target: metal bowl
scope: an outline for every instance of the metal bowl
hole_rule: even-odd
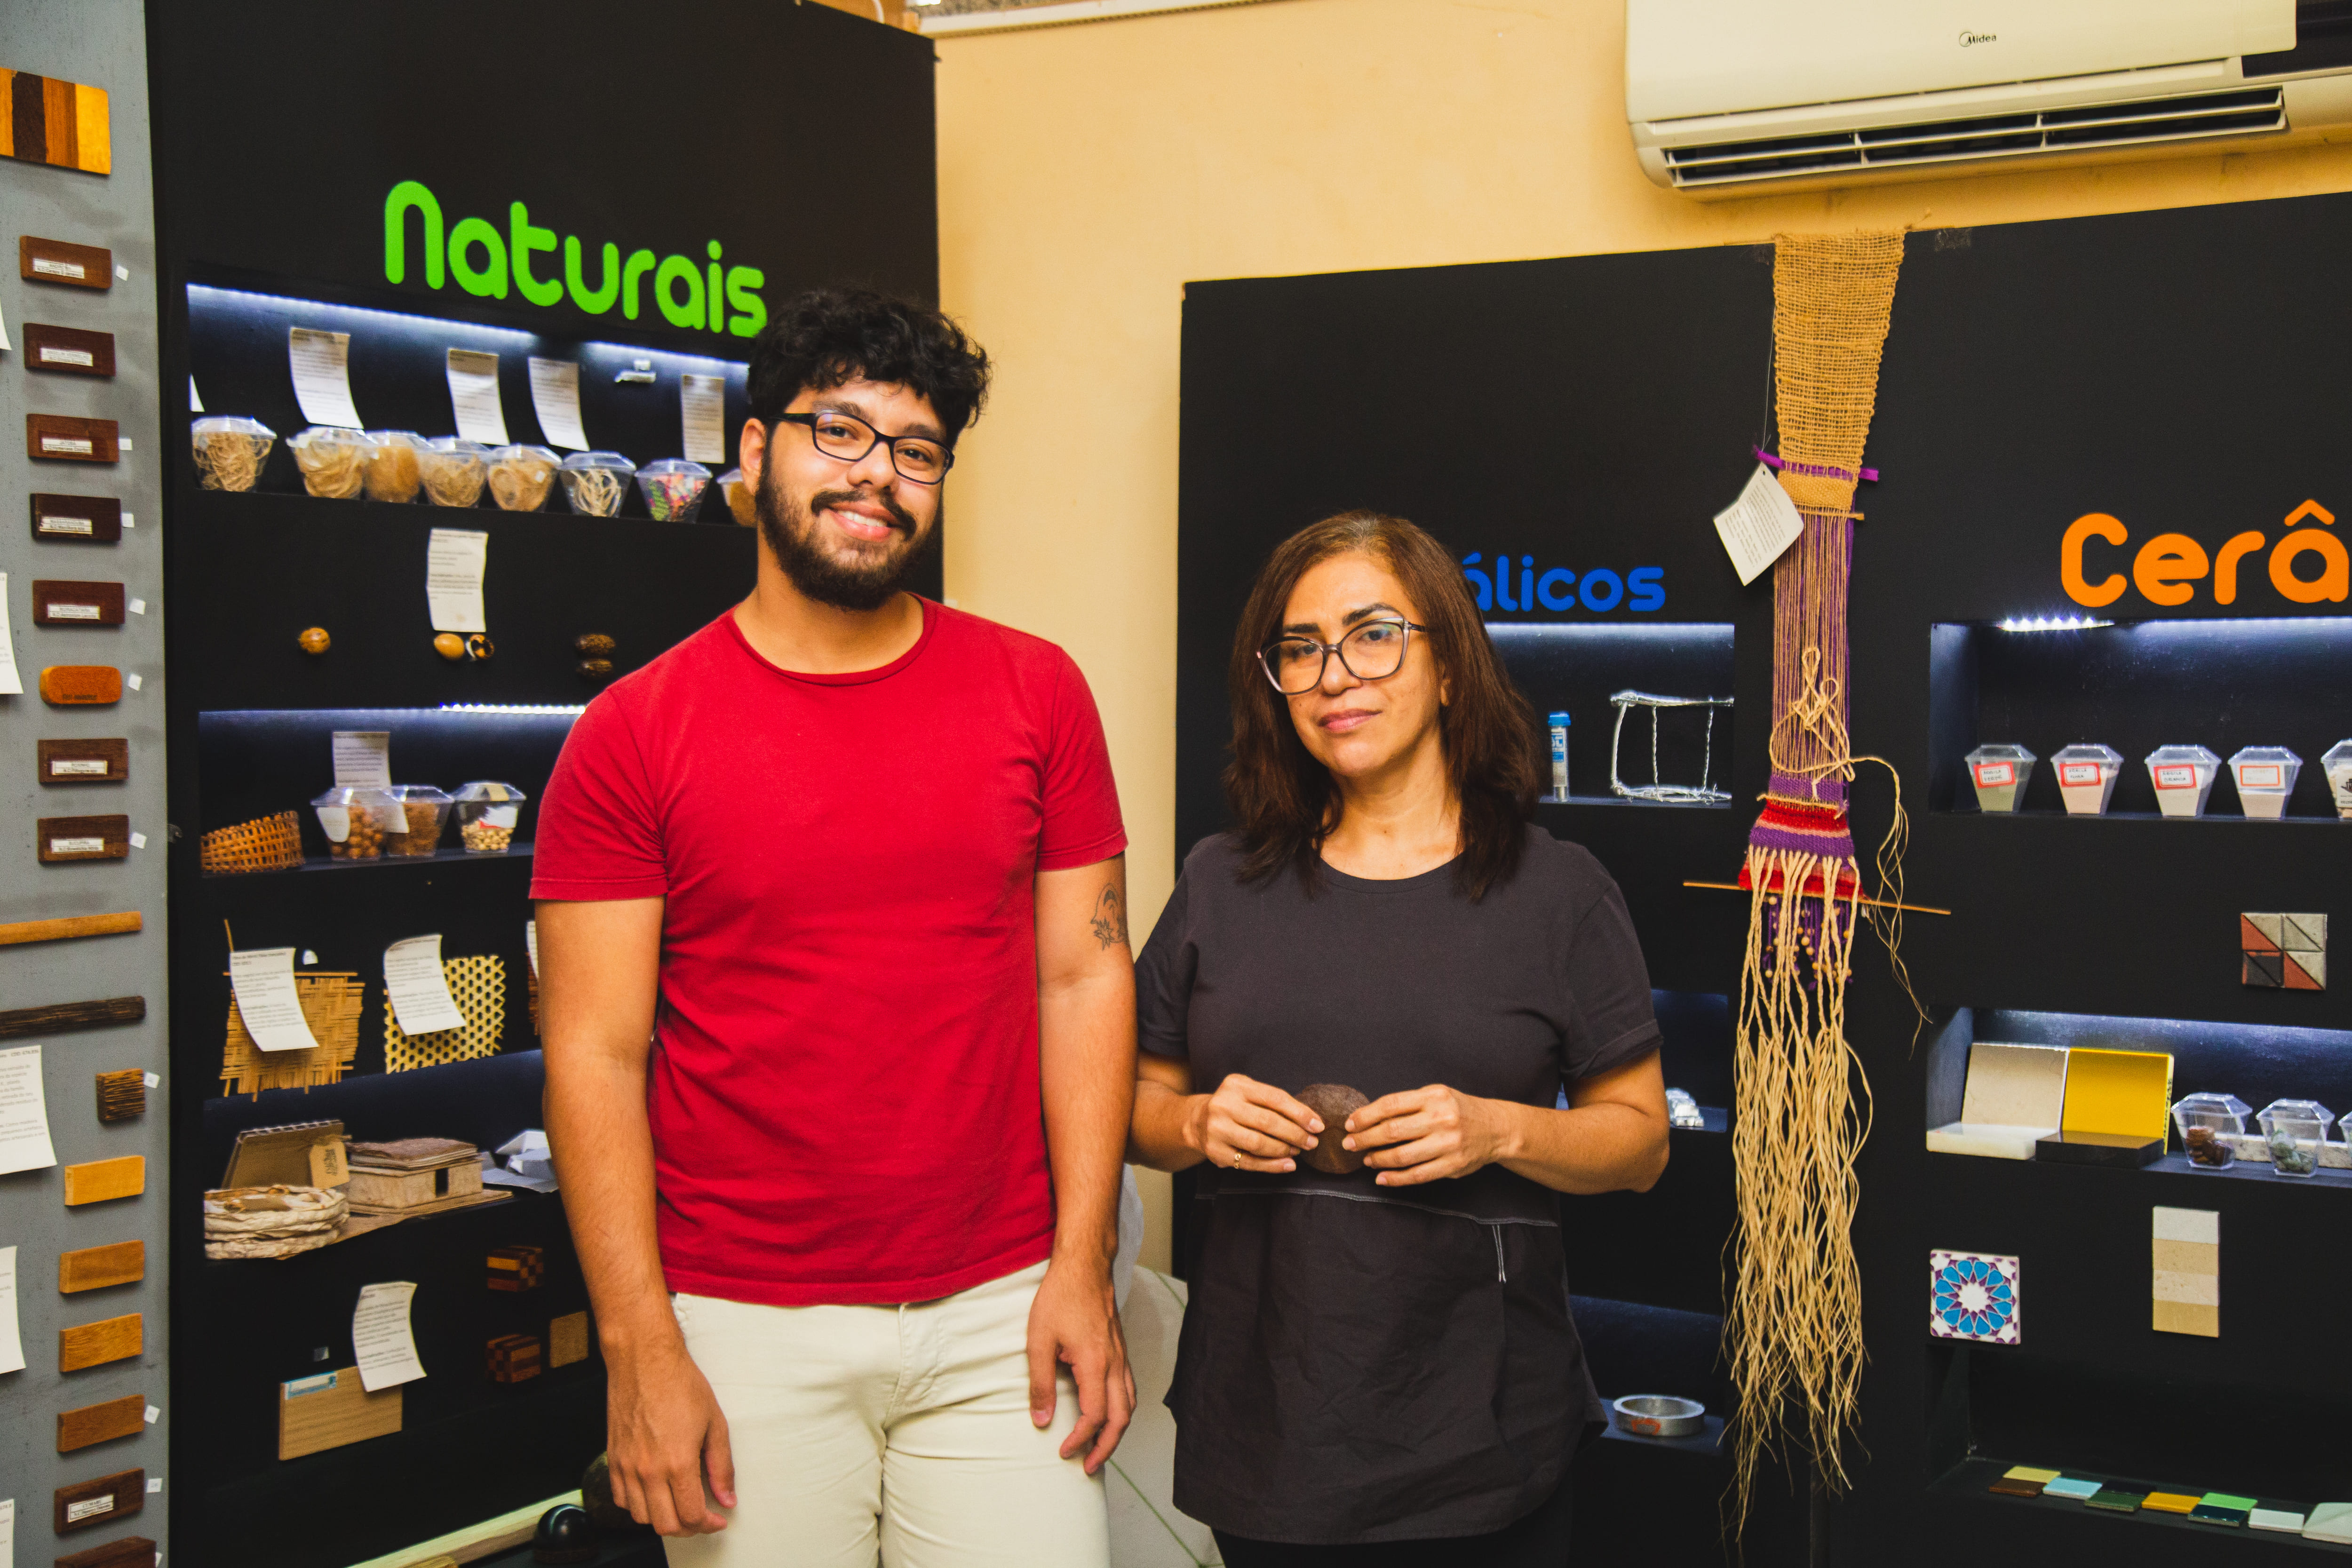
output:
[[[1706,1407],[1698,1401],[1669,1395],[1642,1394],[1618,1398],[1611,1404],[1618,1429],[1633,1435],[1654,1437],[1679,1437],[1701,1432],[1705,1427]]]

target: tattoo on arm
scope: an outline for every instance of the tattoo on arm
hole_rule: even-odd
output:
[[[1128,943],[1129,940],[1128,922],[1121,895],[1116,887],[1106,887],[1097,900],[1089,921],[1092,931],[1103,949]]]

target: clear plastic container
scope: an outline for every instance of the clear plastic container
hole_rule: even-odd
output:
[[[310,426],[294,436],[288,443],[310,495],[329,499],[356,499],[361,495],[372,445],[361,432],[343,426]]]
[[[719,489],[730,514],[736,522],[745,527],[756,527],[758,523],[754,494],[751,487],[745,483],[742,470],[738,467],[719,475],[715,482]]]
[[[519,825],[520,805],[528,796],[512,784],[493,781],[473,781],[464,784],[451,796],[462,847],[471,854],[507,853]]]
[[[2124,760],[2122,755],[2105,744],[2078,742],[2063,748],[2052,758],[2064,805],[2069,815],[2105,815]]]
[[[487,447],[464,437],[446,437],[432,440],[418,454],[420,475],[426,498],[437,506],[468,509],[478,505],[487,479]]]
[[[2221,760],[2203,745],[2161,745],[2145,758],[2163,816],[2177,817],[2194,817],[2202,816]]]
[[[327,839],[331,858],[370,859],[381,857],[387,830],[405,826],[405,816],[401,803],[387,788],[338,785],[315,797],[310,803]]]
[[[2230,763],[2244,815],[2251,818],[2282,818],[2303,762],[2296,753],[2277,746],[2248,746],[2232,754]]]
[[[431,785],[410,784],[390,786],[389,793],[399,806],[406,831],[385,833],[383,850],[389,856],[426,857],[436,853],[453,803],[449,795]]]
[[[191,426],[192,446],[201,488],[229,491],[253,491],[276,438],[276,432],[257,421],[244,416],[211,416],[195,418]]]
[[[656,521],[694,522],[704,493],[711,479],[711,470],[688,459],[661,459],[638,469],[635,479],[651,516]]]
[[[1979,746],[1965,758],[1981,812],[2015,812],[2037,758],[2034,753],[2018,744],[1998,743]]]
[[[487,480],[493,502],[500,510],[528,511],[542,510],[553,488],[562,459],[549,447],[510,444],[487,453]]]
[[[580,515],[616,516],[625,501],[635,468],[631,461],[618,452],[591,451],[573,454],[564,459],[559,471],[572,510]]]
[[[415,432],[401,430],[368,431],[370,448],[363,479],[368,500],[404,503],[415,501],[422,483],[418,455],[427,447],[425,439]]]
[[[2319,1166],[2327,1127],[2334,1117],[2329,1109],[2311,1100],[2275,1100],[2259,1113],[2259,1124],[2268,1142],[2274,1174],[2305,1177],[2313,1176]]]
[[[2188,1095],[2172,1107],[2171,1116],[2191,1165],[2201,1170],[2221,1169],[2232,1163],[2236,1153],[2230,1136],[2244,1133],[2249,1107],[2234,1097],[2224,1093],[2200,1092]]]

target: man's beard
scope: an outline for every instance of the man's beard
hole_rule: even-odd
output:
[[[806,597],[835,607],[860,612],[878,609],[900,591],[905,580],[937,550],[938,529],[923,529],[887,490],[818,490],[796,506],[778,495],[774,483],[776,469],[765,469],[753,495],[761,534],[793,585]],[[861,552],[858,559],[845,562],[818,544],[816,514],[831,505],[861,502],[880,507],[889,514],[898,539],[884,542],[878,554]]]

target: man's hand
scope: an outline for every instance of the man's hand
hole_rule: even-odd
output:
[[[1515,1153],[1517,1104],[1468,1096],[1444,1085],[1433,1086],[1387,1095],[1357,1110],[1347,1119],[1343,1147],[1369,1151],[1364,1164],[1378,1171],[1377,1184],[1395,1187],[1465,1175]]]
[[[710,1500],[723,1509],[737,1503],[727,1422],[707,1381],[680,1343],[638,1356],[608,1358],[608,1463],[614,1501],[664,1537],[717,1533],[729,1522],[706,1502],[706,1475]]]
[[[1118,1445],[1131,1419],[1137,1402],[1133,1375],[1127,1360],[1111,1279],[1106,1263],[1087,1264],[1057,1258],[1049,1264],[1032,1305],[1027,1339],[1032,1419],[1040,1429],[1050,1426],[1055,1411],[1057,1364],[1068,1364],[1076,1382],[1079,1419],[1058,1450],[1065,1460],[1089,1447],[1083,1468],[1089,1476],[1097,1473]]]

